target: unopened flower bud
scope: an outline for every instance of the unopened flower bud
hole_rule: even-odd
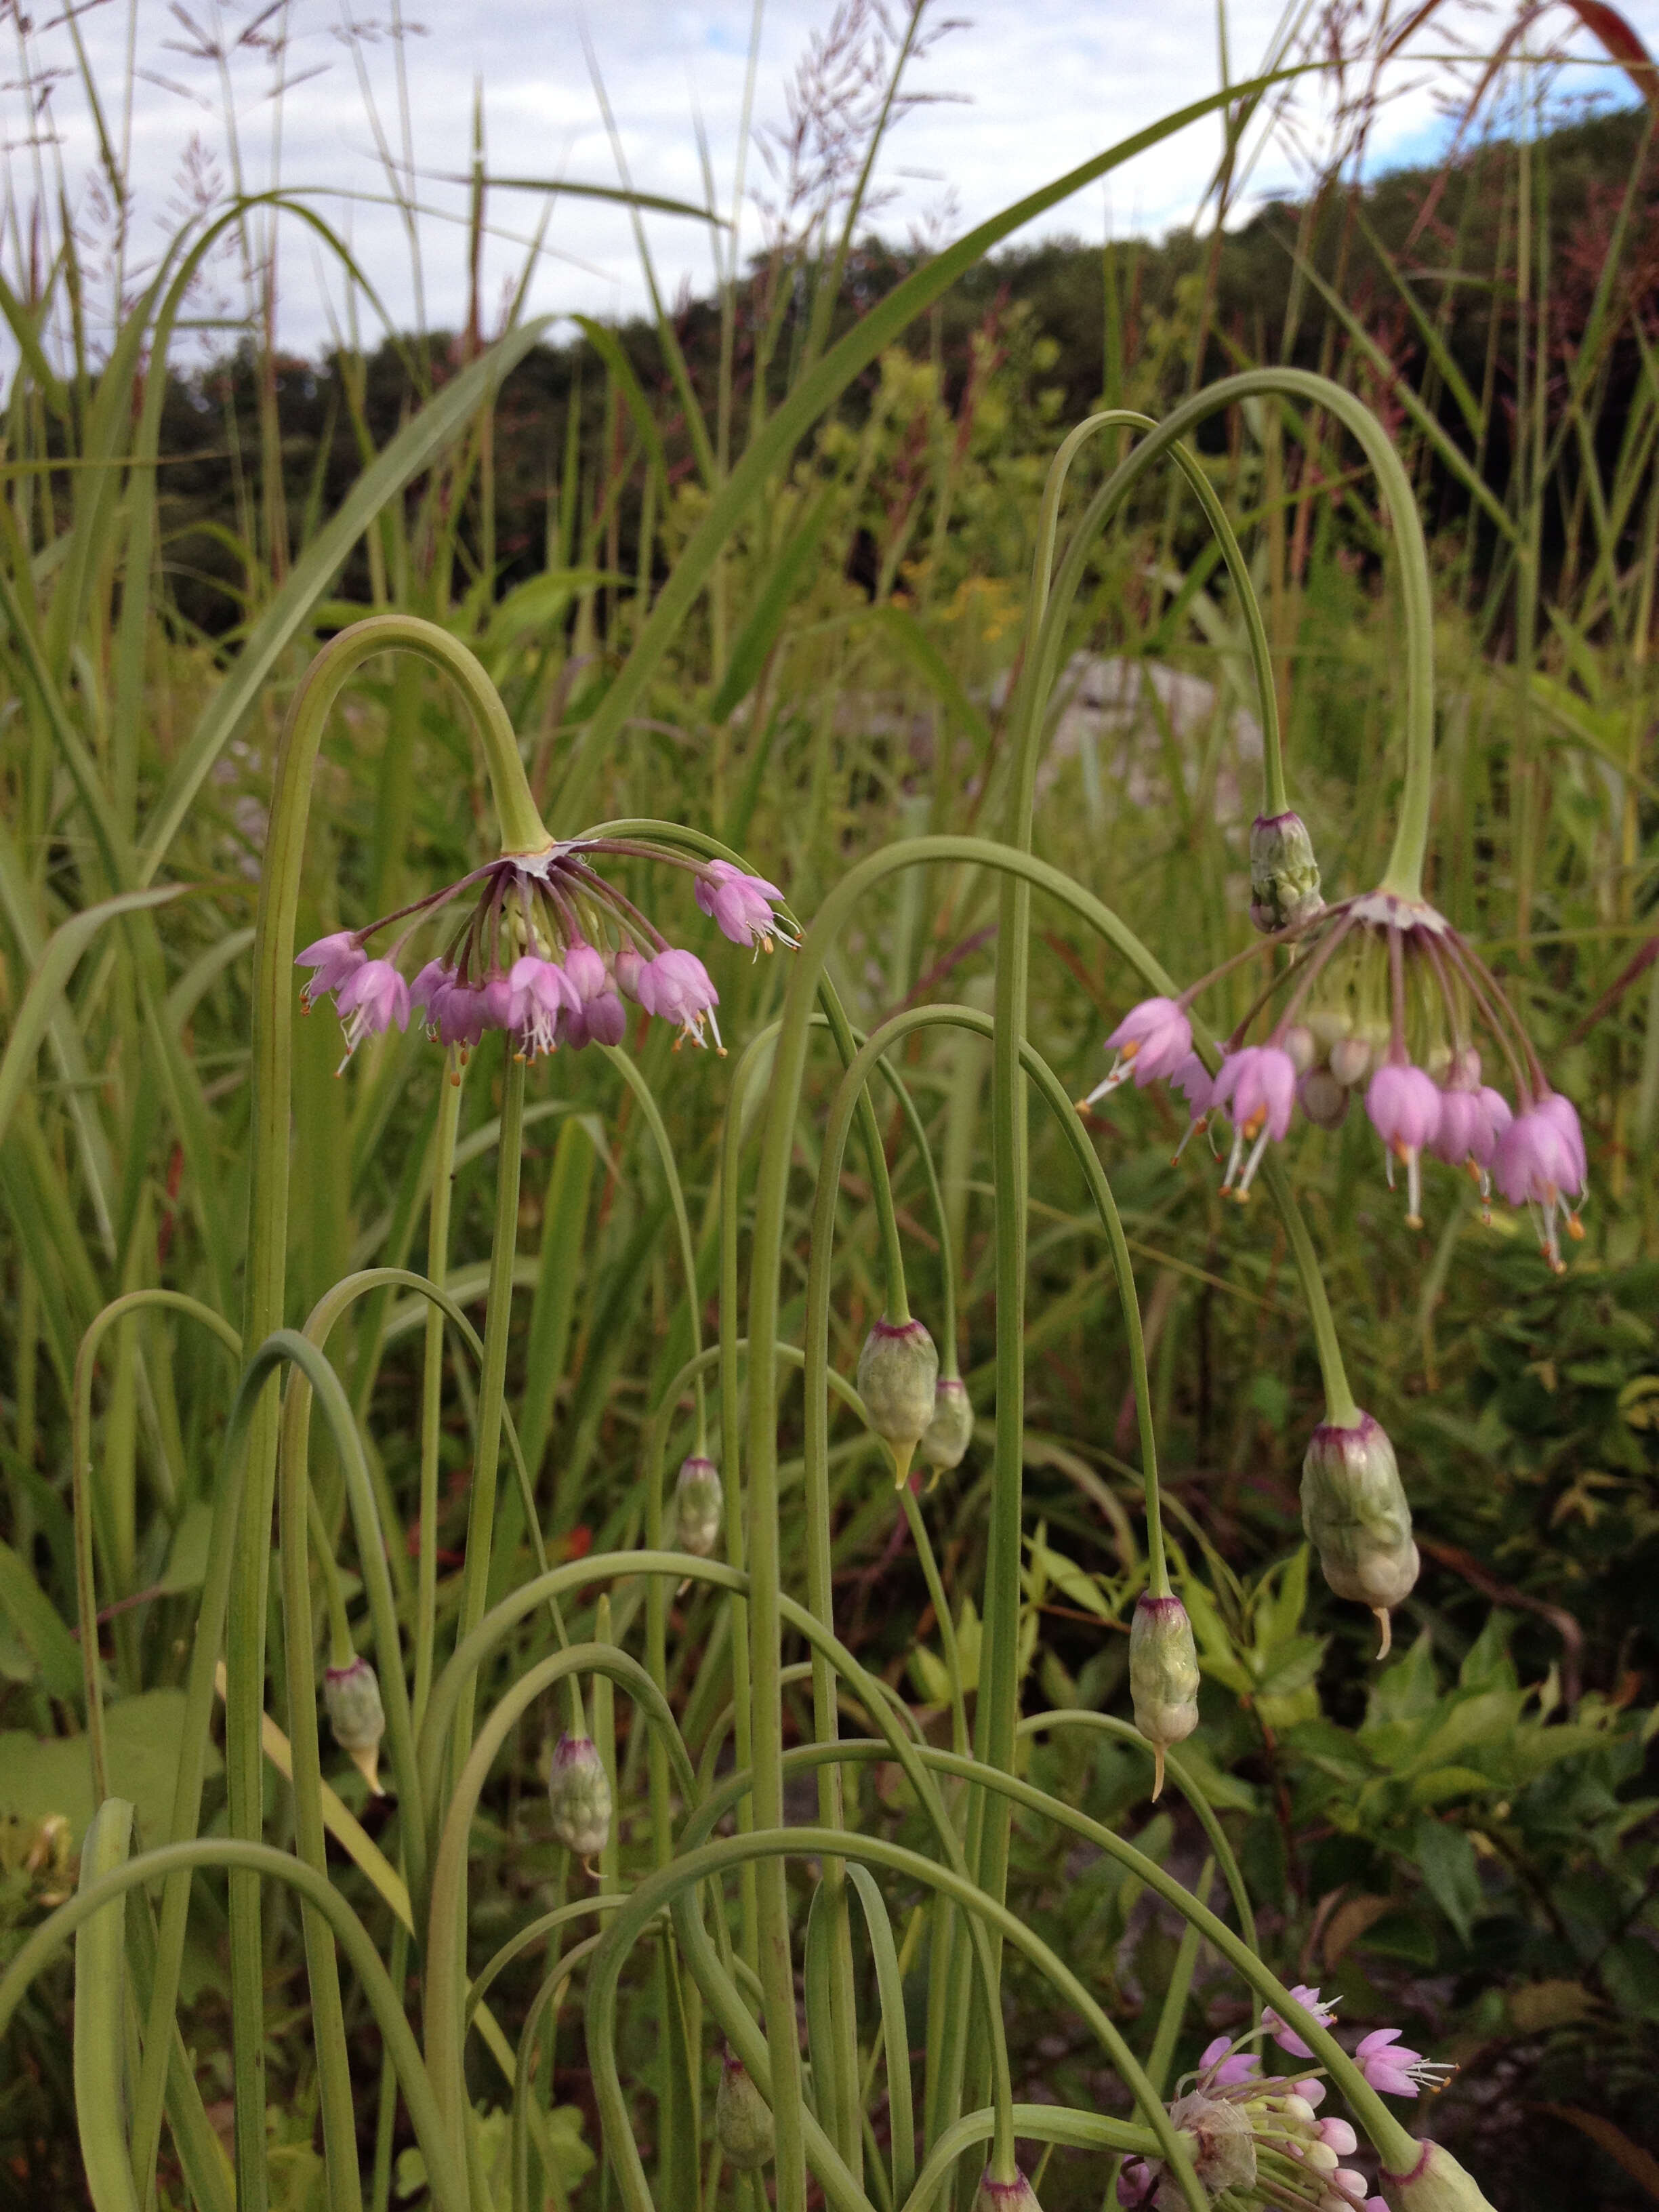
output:
[[[1197,1726],[1200,1674],[1192,1627],[1185,1609],[1178,1597],[1143,1593],[1137,1601],[1130,1633],[1129,1677],[1136,1728],[1155,1751],[1154,1801],[1162,1791],[1165,1747],[1185,1740]]]
[[[1306,1023],[1298,1022],[1291,1024],[1285,1030],[1281,1040],[1282,1047],[1291,1059],[1298,1078],[1304,1077],[1320,1058],[1321,1048],[1314,1031]]]
[[[937,1474],[954,1470],[963,1459],[973,1434],[974,1415],[965,1387],[958,1376],[940,1376],[937,1382],[933,1415],[920,1444],[921,1456]]]
[[[1352,1091],[1345,1087],[1330,1068],[1323,1066],[1310,1068],[1302,1079],[1297,1090],[1297,1097],[1308,1119],[1324,1129],[1334,1130],[1340,1126],[1348,1111]]]
[[[895,1463],[896,1488],[907,1480],[914,1452],[932,1424],[936,1408],[938,1352],[926,1325],[914,1319],[896,1325],[883,1316],[873,1324],[860,1355],[856,1380],[872,1430],[889,1444]]]
[[[1409,2175],[1402,2177],[1384,2172],[1382,2177],[1387,2203],[1397,2212],[1493,2212],[1493,2209],[1474,2182],[1444,2147],[1435,2142],[1424,2142],[1419,2160]]]
[[[1196,2092],[1176,2102],[1170,2109],[1170,2123],[1185,2136],[1198,2179],[1212,2196],[1233,2188],[1247,2191],[1255,2186],[1257,2171],[1255,2140],[1249,2117],[1236,2102]]]
[[[677,1537],[679,1547],[695,1558],[706,1558],[713,1552],[720,1530],[723,1498],[721,1479],[713,1461],[696,1454],[684,1460],[678,1474],[675,1494]]]
[[[1320,892],[1320,872],[1308,830],[1297,812],[1290,811],[1273,817],[1257,817],[1252,824],[1249,838],[1251,919],[1259,931],[1268,933],[1309,921],[1322,910],[1324,902]]]
[[[1372,1045],[1368,1039],[1349,1035],[1333,1043],[1329,1057],[1330,1071],[1336,1082],[1348,1089],[1355,1088],[1365,1080],[1371,1070],[1373,1060]]]
[[[988,2168],[983,2174],[971,2207],[971,2212],[1042,2212],[1038,2201],[1026,2178],[1018,2172],[1011,2181],[1000,2182],[994,2179]]]
[[[1376,1616],[1382,1633],[1379,1657],[1386,1655],[1391,1641],[1389,1609],[1403,1601],[1415,1583],[1420,1562],[1412,1535],[1411,1516],[1391,1443],[1378,1422],[1362,1412],[1353,1426],[1323,1422],[1313,1431],[1304,1460],[1301,1491],[1304,1530],[1318,1552],[1326,1581],[1336,1595],[1368,1606]]]
[[[763,2166],[773,2157],[776,2130],[772,2112],[747,2070],[728,2049],[724,2057],[716,2096],[715,2130],[721,2148],[734,2168],[751,2172]]]
[[[552,1829],[556,1838],[579,1857],[589,1861],[605,1848],[611,1832],[612,1802],[610,1782],[598,1749],[591,1739],[566,1732],[560,1736],[553,1752],[549,1782]]]
[[[355,1656],[347,1667],[325,1668],[324,1686],[325,1703],[333,1738],[362,1773],[373,1794],[384,1795],[378,1779],[378,1747],[386,1730],[385,1715],[376,1674],[372,1665],[362,1656]]]

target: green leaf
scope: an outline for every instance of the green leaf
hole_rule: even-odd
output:
[[[188,1506],[173,1534],[165,1568],[156,1587],[163,1593],[172,1595],[199,1588],[205,1578],[213,1516],[212,1506],[205,1501],[197,1501]]]
[[[165,903],[183,895],[187,885],[169,884],[121,893],[73,915],[53,933],[32,975],[0,1065],[0,1145],[3,1145],[12,1114],[33,1073],[35,1056],[58,1010],[64,989],[82,955],[106,922],[119,915]]]
[[[1485,1906],[1473,1844],[1467,1832],[1425,1812],[1419,1815],[1413,1834],[1413,1854],[1430,1893],[1451,1923],[1461,1942],[1467,1945],[1474,1922]]]
[[[1448,1765],[1416,1777],[1410,1785],[1410,1800],[1414,1805],[1426,1807],[1474,1795],[1489,1794],[1495,1786],[1492,1778],[1468,1766]]]
[[[770,567],[766,583],[733,645],[726,669],[709,708],[710,718],[717,723],[726,720],[755,685],[791,605],[815,563],[818,550],[835,507],[839,489],[831,485],[820,496]]]
[[[111,1789],[133,1802],[142,1833],[158,1843],[168,1837],[186,1698],[183,1689],[151,1690],[113,1703],[106,1709],[106,1727]],[[68,1819],[77,1845],[94,1813],[89,1758],[85,1737],[40,1739],[24,1731],[0,1732],[0,1814],[9,1814],[33,1826],[55,1814]],[[222,1762],[210,1742],[204,1749],[204,1776],[221,1772]]]
[[[80,1709],[83,1704],[82,1669],[79,1647],[21,1558],[9,1547],[0,1541],[0,1610],[51,1696]]]

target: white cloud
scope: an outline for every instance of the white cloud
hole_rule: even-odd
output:
[[[440,179],[469,167],[476,84],[481,88],[487,162],[494,173],[615,182],[616,168],[583,55],[583,20],[597,55],[634,185],[642,191],[702,202],[703,185],[693,116],[702,114],[720,204],[729,202],[744,96],[750,0],[406,0],[425,30],[402,41],[420,200],[419,248],[428,322],[453,327],[464,317],[468,283],[465,188]],[[967,95],[968,101],[920,107],[893,134],[880,173],[895,194],[882,222],[897,234],[937,210],[948,187],[962,229],[1219,83],[1212,0],[959,0],[973,18],[920,64],[914,89]],[[396,320],[413,319],[416,289],[401,216],[391,206],[357,66],[340,35],[343,0],[288,0],[286,70],[298,82],[282,101],[278,175],[284,185],[327,188],[312,204],[339,227]],[[213,61],[176,51],[190,36],[165,0],[131,0],[142,79],[123,106],[128,0],[109,0],[81,17],[88,52],[117,142],[126,133],[145,252],[162,239],[170,191],[194,136],[233,173],[220,73]],[[628,218],[620,210],[567,197],[556,203],[529,295],[533,310],[614,316],[640,311],[647,297]],[[1192,126],[1042,218],[1032,234],[1158,232],[1193,215],[1219,151],[1219,123]],[[30,149],[26,100],[15,84],[3,100],[15,214],[58,162],[80,206],[98,155],[89,104],[72,73],[54,88],[49,113],[54,144]],[[280,337],[301,350],[327,341],[329,293],[339,313],[343,288],[292,224],[283,227]],[[810,33],[827,20],[827,0],[769,0],[763,19],[755,121],[781,120],[784,83]],[[228,64],[242,174],[251,190],[273,179],[271,66],[264,55],[242,50]],[[707,285],[711,268],[707,234],[685,220],[651,216],[645,227],[665,292]],[[1270,46],[1283,0],[1232,0],[1227,10],[1232,77],[1246,76]],[[1435,106],[1426,71],[1379,123],[1377,149],[1433,143]],[[383,129],[400,151],[395,43],[380,31],[357,46]],[[485,254],[483,301],[490,321],[526,264],[526,246],[497,234]],[[187,0],[197,22],[221,38],[258,17],[261,0]],[[544,212],[536,196],[496,191],[489,210],[498,231],[528,239]],[[28,52],[32,67],[73,64],[63,28],[44,17]],[[1256,170],[1257,187],[1285,186],[1296,173],[1280,148]],[[1639,29],[1659,1],[1629,10]],[[759,236],[750,208],[744,238]],[[15,264],[20,228],[5,254]]]

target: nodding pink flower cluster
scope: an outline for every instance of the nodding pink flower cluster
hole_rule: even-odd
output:
[[[1079,1104],[1089,1108],[1132,1079],[1139,1088],[1165,1079],[1188,1102],[1190,1135],[1217,1114],[1234,1130],[1222,1189],[1244,1201],[1268,1144],[1284,1139],[1297,1104],[1307,1119],[1328,1130],[1340,1126],[1356,1094],[1382,1146],[1389,1185],[1403,1171],[1409,1224],[1421,1227],[1422,1160],[1430,1156],[1470,1174],[1486,1202],[1494,1184],[1508,1203],[1532,1210],[1549,1264],[1561,1271],[1561,1235],[1583,1236],[1577,1209],[1588,1187],[1586,1150],[1575,1109],[1551,1087],[1530,1040],[1498,983],[1472,947],[1434,908],[1379,890],[1326,907],[1269,939],[1294,954],[1223,1047],[1220,1067],[1212,1077],[1195,1051],[1188,1008],[1203,988],[1258,951],[1253,946],[1174,998],[1158,995],[1134,1006],[1106,1040],[1115,1057],[1106,1079]],[[1495,1045],[1514,1083],[1515,1103],[1483,1080],[1477,1028]],[[1245,1042],[1258,1012],[1279,1000],[1272,1027],[1260,1042]]]
[[[630,1002],[680,1030],[679,1040],[722,1049],[715,1012],[720,994],[697,957],[671,944],[592,864],[605,855],[654,860],[692,871],[696,902],[732,942],[768,951],[799,941],[776,909],[782,895],[775,885],[724,860],[701,863],[653,843],[600,837],[556,844],[542,854],[507,856],[359,931],[331,933],[297,954],[295,965],[313,971],[301,993],[302,1010],[331,995],[344,1024],[344,1066],[363,1037],[407,1026],[413,1008],[422,1009],[428,1036],[464,1056],[489,1030],[505,1031],[520,1058],[536,1059],[560,1048],[623,1042]],[[418,928],[469,889],[476,893],[444,950],[406,981],[397,963],[405,944]],[[408,925],[384,957],[370,957],[367,940],[398,921]]]
[[[1382,2197],[1369,2195],[1364,2174],[1340,2163],[1359,2147],[1355,2130],[1342,2118],[1317,2117],[1327,2087],[1318,2075],[1264,2075],[1258,2057],[1242,2047],[1249,2035],[1234,2041],[1218,2037],[1203,2051],[1196,2075],[1186,2077],[1170,2108],[1170,2119],[1183,2137],[1199,2179],[1212,2196],[1233,2206],[1273,2206],[1284,2212],[1389,2212]],[[1355,2054],[1369,2086],[1382,2094],[1415,2098],[1423,2087],[1437,2087],[1450,2070],[1399,2045],[1399,2030],[1379,2028],[1362,2039]],[[1173,2212],[1186,2203],[1177,2181],[1161,2160],[1129,2160],[1118,2179],[1118,2200],[1126,2208],[1152,2206],[1158,2212]],[[1304,2040],[1270,2007],[1261,2014],[1260,2030],[1297,2059],[1311,2056]],[[1323,2025],[1329,2026],[1334,2013],[1316,1989],[1298,1984],[1291,1995]]]

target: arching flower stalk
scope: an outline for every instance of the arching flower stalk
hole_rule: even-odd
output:
[[[1359,2147],[1356,2131],[1346,2119],[1317,2116],[1327,2091],[1318,2069],[1307,2074],[1264,2075],[1258,2057],[1243,2048],[1249,2035],[1232,2041],[1218,2037],[1204,2051],[1197,2074],[1184,2077],[1170,2107],[1170,2120],[1187,2140],[1199,2179],[1212,2195],[1235,2207],[1275,2207],[1278,2212],[1388,2212],[1361,2172],[1341,2163]],[[1414,2098],[1425,2088],[1437,2089],[1453,2069],[1398,2047],[1399,2030],[1380,2029],[1363,2038],[1355,2054],[1367,2084],[1380,2094]],[[1127,2208],[1150,2206],[1161,2212],[1185,2204],[1180,2188],[1162,2161],[1139,2158],[1127,2164],[1119,2180],[1119,2201]],[[1307,2044],[1269,2008],[1261,2016],[1261,2027],[1292,2058],[1310,2057]],[[1322,2024],[1329,2027],[1334,2012],[1315,1989],[1299,1985],[1291,1992]]]
[[[669,939],[602,875],[593,863],[608,856],[652,859],[692,872],[696,901],[732,942],[766,951],[798,941],[774,908],[781,896],[775,886],[725,861],[696,862],[664,847],[628,840],[590,837],[553,845],[544,853],[508,854],[357,931],[332,933],[301,951],[295,964],[313,970],[301,997],[303,1010],[331,994],[345,1025],[344,1066],[363,1037],[407,1025],[412,1007],[421,1008],[431,1039],[465,1055],[490,1030],[507,1031],[519,1056],[529,1059],[593,1042],[618,1044],[626,1032],[628,1002],[679,1029],[680,1039],[723,1050],[715,1012],[719,994],[702,961]],[[415,933],[470,891],[473,895],[441,952],[406,981],[398,962]],[[369,941],[399,921],[406,925],[384,956],[369,957]]]
[[[1160,995],[1135,1006],[1106,1040],[1115,1058],[1107,1078],[1081,1104],[1092,1105],[1132,1077],[1139,1087],[1165,1079],[1188,1099],[1194,1128],[1212,1112],[1225,1113],[1235,1129],[1222,1188],[1243,1202],[1268,1143],[1284,1139],[1296,1105],[1319,1127],[1338,1127],[1357,1094],[1382,1145],[1389,1187],[1401,1171],[1410,1225],[1420,1227],[1422,1162],[1426,1154],[1467,1170],[1487,1200],[1494,1182],[1509,1203],[1530,1208],[1549,1264],[1561,1271],[1560,1236],[1582,1237],[1577,1209],[1588,1187],[1586,1151],[1575,1109],[1553,1089],[1518,1015],[1473,946],[1431,906],[1378,890],[1325,907],[1268,939],[1297,953],[1225,1042],[1220,1071],[1210,1080],[1194,1052],[1188,1008],[1206,988],[1250,955],[1238,954],[1172,999]],[[1512,1079],[1515,1103],[1485,1082],[1476,1033],[1483,1034]],[[1266,1033],[1247,1042],[1259,1016],[1278,1006]]]

